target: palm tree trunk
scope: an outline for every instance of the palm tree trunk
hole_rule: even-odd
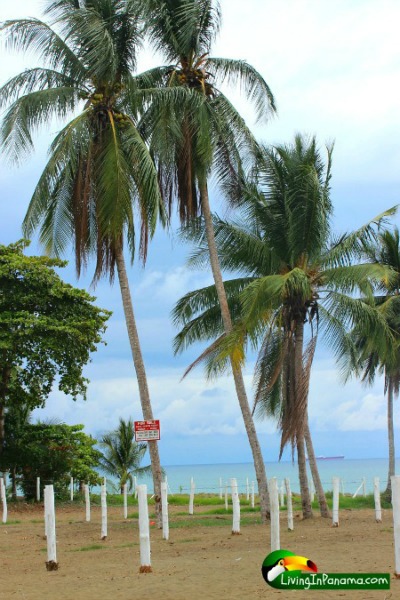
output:
[[[313,515],[308,484],[306,456],[305,449],[305,440],[304,436],[305,432],[307,415],[307,403],[302,396],[305,392],[303,369],[303,351],[304,329],[304,319],[299,319],[296,325],[295,336],[294,357],[294,388],[292,391],[296,396],[293,406],[298,406],[300,401],[301,413],[296,415],[297,425],[296,441],[298,461],[298,468],[301,498],[303,517],[305,519],[312,518]]]
[[[391,501],[391,476],[395,476],[395,450],[394,435],[393,412],[393,382],[389,376],[388,386],[387,401],[387,410],[388,436],[389,459],[388,476],[388,480],[386,489],[384,493],[385,498],[389,501]]]
[[[231,360],[232,369],[236,391],[245,427],[252,453],[258,486],[260,501],[261,519],[264,524],[269,517],[269,500],[267,488],[267,480],[265,466],[253,419],[248,401],[241,369],[233,364]],[[225,332],[228,333],[232,330],[232,322],[222,277],[215,239],[211,213],[210,209],[207,185],[205,182],[200,188],[200,196],[205,225],[207,239],[210,258],[210,263],[221,310],[221,314],[224,326]]]
[[[298,468],[300,488],[302,509],[303,517],[305,519],[312,518],[313,516],[309,491],[307,473],[307,469],[305,449],[304,435],[299,435],[296,441],[298,461]]]
[[[13,466],[11,475],[12,487],[12,499],[16,501],[17,499],[17,480],[16,467],[14,467]]]
[[[119,249],[116,254],[116,260],[118,275],[126,322],[131,349],[138,383],[140,400],[144,420],[153,420],[153,415],[145,368],[141,350],[139,338],[134,315],[132,302],[122,249]],[[150,456],[152,471],[154,489],[155,509],[158,527],[162,528],[161,489],[162,474],[157,441],[149,441],[148,444]]]
[[[316,492],[318,499],[320,509],[320,513],[322,517],[330,517],[330,512],[327,504],[325,495],[320,478],[317,465],[308,422],[308,417],[307,420],[305,430],[305,439],[306,445],[309,464],[313,479]]]

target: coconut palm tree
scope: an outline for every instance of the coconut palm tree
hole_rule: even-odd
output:
[[[190,367],[205,360],[208,375],[217,375],[229,365],[244,365],[247,344],[259,350],[255,371],[255,406],[259,414],[271,415],[278,419],[282,435],[280,455],[288,442],[297,450],[303,513],[305,518],[312,516],[306,472],[305,436],[307,429],[308,387],[318,334],[339,354],[349,342],[345,332],[354,324],[362,321],[369,335],[375,335],[377,342],[384,343],[385,336],[390,337],[387,324],[368,303],[355,296],[358,291],[367,299],[373,296],[373,283],[383,280],[388,281],[388,269],[381,265],[356,263],[355,259],[361,255],[364,241],[374,236],[374,225],[381,222],[382,216],[351,234],[332,240],[330,233],[332,213],[330,190],[332,147],[327,148],[326,166],[314,140],[297,135],[293,144],[263,149],[255,177],[243,190],[242,221],[230,222],[215,216],[214,227],[218,252],[222,268],[243,275],[224,283],[234,324],[232,331],[227,336],[223,326],[214,286],[191,292],[179,301],[174,310],[174,322],[184,327],[174,340],[177,353],[197,340],[213,340],[212,344]],[[192,255],[191,264],[199,265],[206,260],[207,244],[200,226],[193,226],[184,234],[200,248]],[[321,485],[320,498],[322,511],[327,510]]]
[[[136,443],[134,439],[134,424],[132,419],[125,420],[120,417],[117,429],[103,435],[99,443],[100,447],[103,452],[103,456],[100,460],[100,465],[102,470],[110,475],[118,478],[120,491],[122,495],[124,485],[128,483],[128,489],[132,489],[133,483],[133,476],[138,475],[144,475],[152,471],[150,466],[144,467],[140,466],[148,446],[144,443]]]
[[[372,262],[384,265],[392,269],[393,275],[391,280],[383,283],[378,289],[374,299],[377,309],[387,321],[395,340],[383,348],[377,347],[374,339],[363,334],[362,328],[356,327],[352,334],[356,341],[356,348],[355,361],[348,362],[349,374],[353,371],[360,375],[365,383],[372,384],[377,374],[384,374],[384,391],[387,397],[388,451],[389,457],[387,486],[384,493],[387,500],[391,502],[391,476],[395,475],[395,449],[393,415],[393,399],[399,396],[400,384],[400,246],[400,236],[399,231],[396,226],[393,231],[387,230],[379,233],[375,244],[366,246],[365,252],[368,259]]]
[[[41,126],[48,127],[54,121],[64,124],[50,146],[48,161],[33,194],[23,225],[24,233],[28,237],[39,229],[41,241],[49,254],[62,255],[73,240],[78,276],[90,257],[96,260],[94,281],[106,274],[112,281],[116,267],[118,276],[144,419],[153,419],[153,415],[146,375],[131,299],[124,258],[124,245],[133,261],[136,246],[135,223],[135,209],[140,223],[140,254],[145,259],[148,239],[153,234],[158,218],[163,218],[163,208],[156,169],[147,147],[137,128],[139,109],[149,98],[139,91],[140,84],[133,75],[136,67],[136,52],[141,40],[139,13],[135,3],[124,0],[56,0],[47,2],[46,14],[52,24],[33,18],[8,21],[1,26],[8,45],[16,51],[35,51],[42,66],[28,69],[8,81],[0,90],[0,105],[8,107],[2,122],[0,136],[1,147],[9,159],[18,162],[33,149],[33,133]],[[157,443],[149,442],[157,511],[161,523],[160,502],[161,469]]]
[[[234,174],[242,169],[242,160],[247,150],[256,146],[255,140],[242,118],[218,86],[224,82],[239,85],[254,104],[259,118],[264,119],[275,111],[274,99],[268,86],[259,73],[245,61],[210,57],[211,47],[220,26],[220,12],[218,3],[210,0],[145,0],[146,14],[146,30],[153,45],[165,58],[168,64],[163,67],[150,70],[146,75],[152,86],[187,89],[205,100],[196,110],[185,110],[180,106],[174,111],[168,109],[161,111],[151,106],[142,121],[142,127],[150,137],[152,151],[158,164],[161,184],[165,198],[171,206],[174,198],[178,199],[178,212],[182,223],[187,223],[199,213],[203,214],[209,252],[209,259],[218,295],[225,331],[229,332],[233,328],[215,245],[209,199],[208,182],[213,173],[220,184],[226,185]],[[238,398],[252,452],[260,495],[262,519],[267,520],[268,502],[265,468],[247,397],[240,367],[235,365],[232,370]]]

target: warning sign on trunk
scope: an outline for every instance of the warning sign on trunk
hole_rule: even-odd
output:
[[[146,420],[144,421],[134,421],[135,442],[150,441],[155,441],[160,440],[160,420]]]

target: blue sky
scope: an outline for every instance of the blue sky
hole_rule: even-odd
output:
[[[252,112],[236,89],[226,92],[239,107],[260,140],[269,143],[289,142],[298,131],[316,135],[321,144],[335,140],[332,187],[332,198],[335,209],[334,229],[341,232],[357,227],[385,209],[399,202],[400,62],[398,31],[400,4],[395,0],[338,0],[332,1],[305,0],[222,0],[223,25],[213,55],[246,59],[262,73],[276,96],[279,116],[266,126],[254,125]],[[231,379],[227,377],[207,383],[200,368],[181,381],[184,369],[195,356],[195,350],[175,358],[172,351],[173,328],[169,316],[174,304],[185,292],[211,282],[209,273],[189,271],[184,267],[188,249],[180,244],[174,231],[167,233],[159,230],[152,244],[146,269],[136,264],[129,272],[133,300],[142,342],[155,416],[161,420],[160,454],[163,464],[180,464],[252,461]],[[310,419],[317,454],[344,454],[349,457],[386,457],[386,411],[382,380],[367,389],[355,380],[343,387],[334,363],[328,352],[321,350],[315,360],[310,391]],[[69,423],[83,423],[89,433],[96,435],[115,426],[119,417],[141,418],[139,399],[117,283],[112,288],[103,280],[93,292],[98,305],[114,311],[105,337],[107,345],[100,348],[85,371],[90,381],[87,401],[75,402],[54,389],[40,417],[57,417]],[[34,187],[45,161],[48,140],[56,133],[58,125],[52,124],[48,130],[37,135],[36,153],[16,169],[0,159],[0,243],[6,244],[21,238],[20,225]],[[15,0],[11,3],[0,2],[0,20],[28,16],[39,16],[42,3],[36,0]],[[279,440],[274,423],[258,422],[257,427],[266,461],[277,460]],[[35,58],[11,55],[3,50],[0,65],[0,82],[35,62]],[[64,278],[75,285],[88,288],[91,280],[91,270],[77,283],[70,254],[71,265],[64,271]],[[141,70],[157,63],[157,59],[148,51],[141,56]],[[246,385],[251,399],[252,362],[245,371]],[[223,214],[224,208],[215,192],[212,197],[213,207]],[[33,240],[31,252],[40,253],[38,243]],[[396,429],[400,426],[399,411],[396,405]]]

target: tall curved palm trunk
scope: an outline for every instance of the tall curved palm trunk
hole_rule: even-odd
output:
[[[308,483],[306,455],[305,450],[305,433],[307,414],[307,397],[304,401],[300,401],[296,397],[292,402],[292,408],[296,406],[303,406],[300,413],[296,413],[291,417],[292,409],[289,411],[289,418],[295,426],[298,463],[298,470],[300,487],[303,518],[305,519],[313,517]],[[305,396],[304,385],[303,362],[304,320],[302,320],[297,322],[295,333],[295,337],[293,357],[294,361],[293,369],[294,373],[294,386],[291,386],[290,395],[301,396]]]
[[[233,376],[237,395],[245,427],[252,453],[258,486],[260,501],[261,519],[264,524],[269,517],[269,500],[267,486],[267,480],[265,467],[258,438],[246,393],[242,372],[240,368],[234,365],[231,360]],[[225,332],[229,334],[232,330],[232,322],[222,277],[215,240],[212,218],[210,208],[207,184],[203,183],[200,187],[200,199],[204,219],[210,259],[210,263],[220,306]]]
[[[305,430],[305,438],[308,460],[314,484],[318,500],[320,511],[321,516],[326,518],[330,517],[330,512],[327,504],[325,495],[321,481],[318,469],[310,431],[308,421]]]
[[[116,262],[119,282],[131,350],[138,383],[140,400],[144,420],[153,420],[153,414],[148,386],[147,379],[134,313],[122,249],[119,249],[116,253]],[[162,528],[161,493],[161,481],[162,475],[159,455],[157,441],[149,441],[148,444],[151,462],[154,489],[155,507],[158,527]]]
[[[387,500],[391,502],[391,476],[395,476],[395,448],[394,435],[393,412],[393,395],[394,397],[393,388],[393,382],[389,377],[387,392],[387,413],[388,435],[389,464],[388,467],[388,479],[386,488],[384,494]]]

